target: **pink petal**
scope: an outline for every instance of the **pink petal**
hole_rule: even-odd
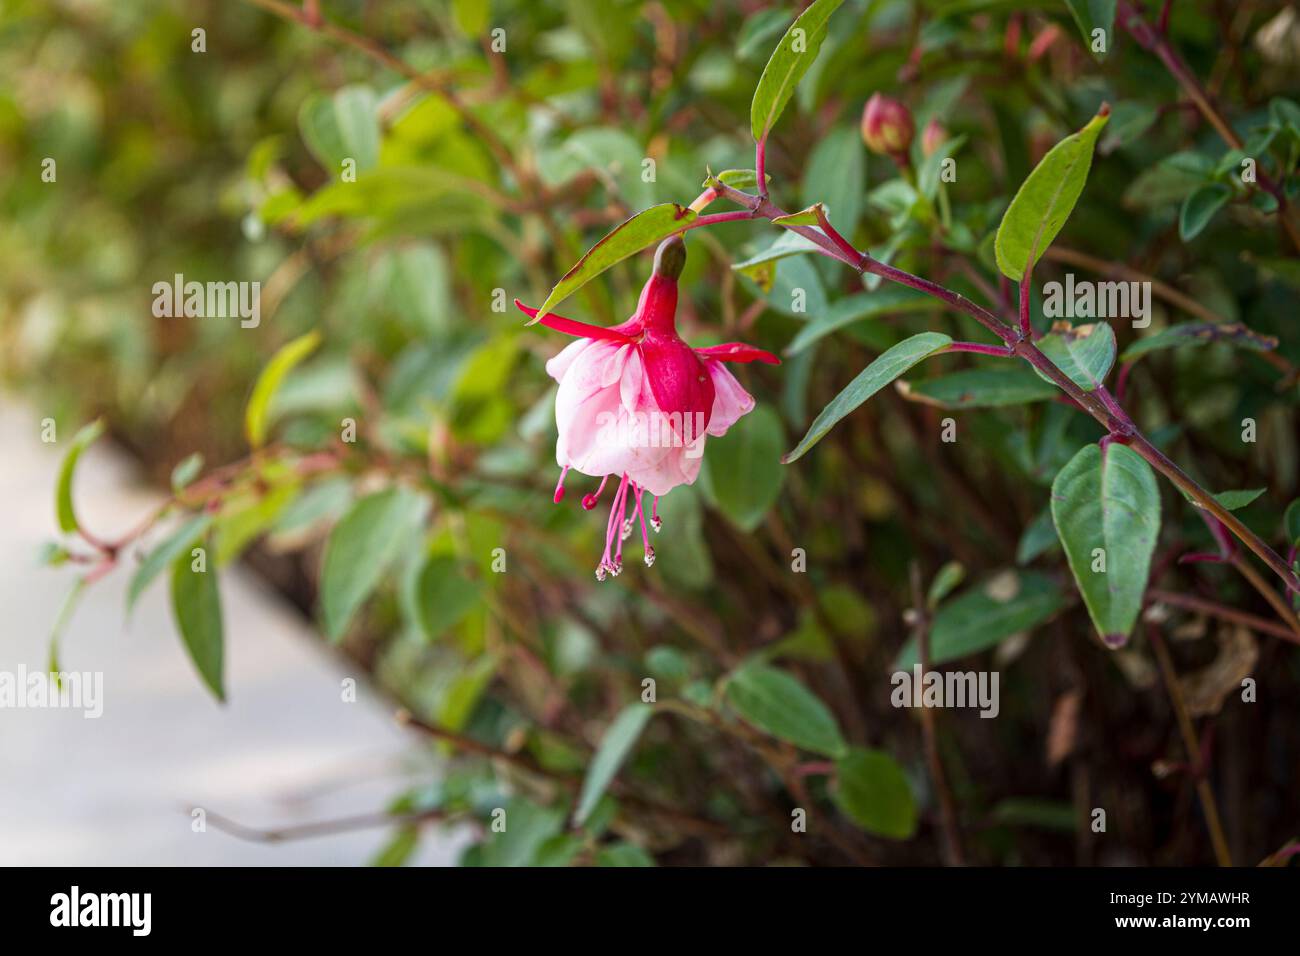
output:
[[[560,352],[547,361],[545,368],[548,374],[556,380],[561,381],[575,360],[589,347],[595,344],[595,340],[583,338],[573,342],[568,345]]]
[[[732,342],[696,349],[695,351],[702,356],[722,362],[729,362],[748,363],[756,361],[773,365],[780,365],[780,360],[775,354],[743,343]]]
[[[704,363],[713,384],[715,395],[708,427],[708,434],[721,437],[739,418],[748,413],[755,407],[755,400],[721,362],[713,359],[706,359]]]

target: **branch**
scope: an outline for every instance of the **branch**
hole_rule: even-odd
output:
[[[1218,519],[1282,579],[1289,589],[1300,593],[1300,580],[1279,555],[1146,438],[1105,388],[1085,392],[1059,369],[1021,330],[1007,325],[991,312],[955,292],[933,282],[876,260],[867,254],[859,252],[823,219],[823,229],[804,226],[786,227],[817,245],[821,252],[862,272],[871,273],[931,295],[974,318],[1005,342],[1013,354],[1031,364],[1106,428],[1112,440],[1126,444],[1206,511]],[[772,219],[786,216],[785,212],[764,197],[748,194],[715,180],[709,184],[721,195],[747,208],[754,217]]]
[[[1207,776],[1205,763],[1193,724],[1186,705],[1170,656],[1158,627],[1153,625],[1148,627],[1148,635],[1159,665],[1160,671],[1172,704],[1187,753],[1189,763],[1194,769],[1197,790],[1218,865],[1230,868],[1233,864],[1222,826],[1216,800]]]
[[[964,866],[957,815],[952,795],[948,785],[937,743],[936,720],[933,710],[923,704],[920,713],[929,772],[939,800],[944,842],[944,855],[949,866]],[[929,671],[929,652],[930,622],[921,583],[919,566],[913,561],[910,570],[910,581],[913,598],[915,620],[914,631],[923,678]]]
[[[1212,102],[1209,95],[1194,74],[1169,43],[1164,33],[1168,13],[1162,14],[1162,28],[1158,32],[1145,21],[1136,5],[1126,0],[1120,0],[1117,17],[1140,46],[1156,55],[1224,142],[1233,150],[1244,150],[1243,142]],[[1277,200],[1279,221],[1289,238],[1294,248],[1300,250],[1300,233],[1290,218],[1287,198],[1281,186],[1260,170],[1257,184]]]

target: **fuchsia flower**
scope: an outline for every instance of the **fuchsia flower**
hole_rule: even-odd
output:
[[[706,435],[721,436],[754,406],[754,400],[724,366],[724,362],[780,364],[774,354],[737,342],[693,350],[676,333],[677,282],[687,257],[682,237],[674,236],[662,242],[656,253],[653,274],[643,288],[635,314],[615,327],[594,326],[547,313],[541,324],[579,338],[546,363],[547,372],[560,383],[555,406],[558,435],[555,459],[562,470],[553,499],[558,504],[564,496],[564,480],[570,468],[602,481],[598,490],[582,498],[583,509],[593,509],[611,475],[619,480],[607,523],[606,547],[595,573],[598,581],[622,571],[622,543],[632,534],[634,516],[640,523],[647,566],[656,558],[646,526],[660,531],[656,499],[680,484],[692,484],[698,475]],[[538,313],[516,300],[516,306],[533,318]],[[644,496],[651,495],[648,518]]]

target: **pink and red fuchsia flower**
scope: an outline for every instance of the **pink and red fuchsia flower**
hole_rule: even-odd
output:
[[[540,321],[548,327],[579,338],[546,363],[547,372],[560,383],[555,406],[558,435],[555,455],[562,472],[553,497],[558,504],[564,496],[564,480],[570,469],[602,480],[598,490],[582,498],[583,508],[593,509],[611,476],[619,479],[607,523],[605,550],[595,572],[598,581],[622,571],[622,543],[632,534],[634,517],[641,527],[646,565],[652,565],[656,556],[647,529],[660,530],[656,499],[680,484],[693,484],[699,472],[706,435],[721,436],[754,406],[754,400],[722,363],[729,362],[780,364],[772,353],[737,342],[693,350],[676,334],[675,321],[679,278],[687,256],[681,236],[673,236],[661,243],[656,253],[653,273],[644,287],[636,310],[629,320],[615,327],[596,326],[549,314]],[[517,307],[533,318],[538,313],[516,300]]]

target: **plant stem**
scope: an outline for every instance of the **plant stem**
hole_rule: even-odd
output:
[[[955,805],[947,781],[938,747],[935,715],[930,707],[922,705],[920,713],[928,767],[938,799],[944,839],[944,854],[947,866],[965,866]],[[910,570],[910,578],[916,623],[914,629],[922,675],[929,673],[929,648],[930,624],[921,583],[919,566],[913,561]]]
[[[1151,588],[1146,594],[1149,601],[1173,606],[1200,613],[1243,626],[1253,631],[1265,633],[1300,645],[1300,636],[1285,627],[1274,622],[1197,596]]]
[[[1189,764],[1193,767],[1198,795],[1206,821],[1217,862],[1220,866],[1229,867],[1233,865],[1213,791],[1208,779],[1195,729],[1186,705],[1170,656],[1158,627],[1152,626],[1148,628],[1149,639],[1155,653],[1164,682],[1172,704],[1187,753]]]
[[[972,317],[1007,344],[1012,353],[1031,364],[1107,429],[1113,439],[1125,443],[1199,505],[1217,518],[1284,581],[1289,589],[1300,592],[1300,581],[1281,557],[1148,440],[1104,388],[1085,392],[1058,368],[1021,330],[1007,325],[991,312],[957,293],[938,284],[876,260],[858,251],[826,221],[823,230],[805,226],[787,227],[815,244],[826,255],[849,265],[858,271],[874,274],[933,296]],[[743,206],[756,218],[774,219],[787,214],[765,197],[752,195],[715,181],[711,185],[723,196]]]
[[[1004,357],[1010,357],[1013,353],[1011,349],[1007,347],[968,342],[954,342],[943,350],[949,352],[964,352]]]
[[[1144,20],[1138,7],[1127,0],[1121,0],[1118,6],[1117,18],[1134,38],[1140,46],[1156,55],[1182,87],[1202,115],[1214,128],[1222,140],[1232,149],[1243,150],[1244,143],[1209,99],[1209,95],[1194,74],[1169,43],[1164,33],[1166,14],[1162,14],[1162,29],[1157,31]],[[1279,221],[1295,249],[1300,249],[1300,235],[1289,214],[1289,206],[1284,190],[1260,169],[1257,173],[1259,186],[1274,197],[1278,203],[1277,213]]]

